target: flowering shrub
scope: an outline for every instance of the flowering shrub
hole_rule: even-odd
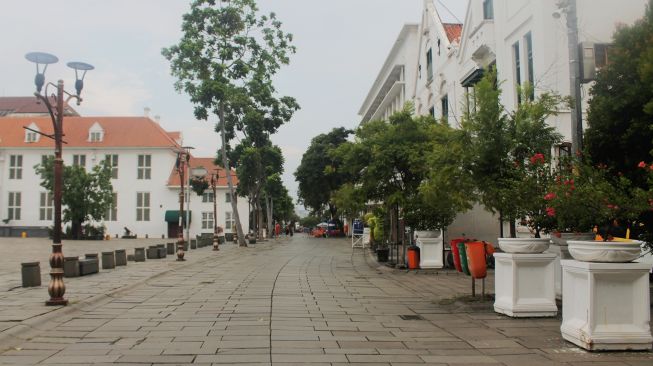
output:
[[[595,227],[606,241],[613,236],[625,237],[626,230],[637,226],[640,214],[646,208],[642,199],[642,191],[633,187],[630,181],[622,176],[612,177],[604,166],[595,167],[575,159],[563,162],[562,168],[557,171],[544,197],[555,219],[555,227],[558,232],[591,232]]]
[[[552,193],[547,192],[549,186],[553,178],[551,171],[550,160],[542,153],[535,153],[524,162],[515,164],[519,171],[519,176],[521,180],[518,184],[518,196],[514,197],[519,203],[519,213],[523,220],[536,237],[540,237],[540,233],[549,233],[555,226],[555,209],[548,204],[552,197]]]

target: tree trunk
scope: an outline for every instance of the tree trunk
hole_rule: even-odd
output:
[[[271,237],[273,228],[272,209],[272,198],[265,194],[266,206],[267,226],[268,236]]]
[[[237,198],[233,183],[229,161],[226,152],[226,139],[224,111],[224,105],[221,100],[219,107],[219,118],[221,125],[221,137],[222,143],[221,152],[223,165],[226,173],[227,182],[229,190],[231,196],[232,216],[235,222],[237,238],[240,247],[247,247],[240,220],[239,213],[237,207]]]
[[[511,218],[510,223],[510,237],[512,238],[516,238],[516,226],[515,219],[513,218]]]
[[[503,216],[503,215],[500,211],[499,213],[499,223],[500,227],[499,228],[499,237],[502,238],[504,237]]]
[[[260,197],[258,197],[256,202],[257,210],[257,217],[258,235],[261,240],[263,240],[263,233],[264,229],[263,220],[263,215],[262,206],[260,201]]]

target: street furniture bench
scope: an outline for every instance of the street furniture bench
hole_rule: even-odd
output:
[[[64,263],[63,267],[64,273],[64,277],[77,277],[80,275],[79,268],[79,257],[77,256],[71,256],[69,257],[64,257]]]
[[[158,259],[159,257],[158,250],[159,248],[155,246],[149,246],[146,253],[146,258],[149,259]]]
[[[115,255],[114,251],[104,251],[106,252],[102,252],[102,269],[114,269],[115,267]]]
[[[22,262],[21,267],[22,287],[32,287],[41,286],[40,262]]]
[[[82,276],[98,273],[99,271],[99,262],[97,254],[86,254],[85,259],[81,259],[78,261],[79,267],[79,275]]]
[[[137,247],[139,248],[134,248],[134,258],[135,262],[144,262],[146,257],[145,256],[145,248],[143,247]]]
[[[115,265],[118,266],[126,266],[127,264],[127,257],[126,250],[124,249],[118,249],[116,250],[115,251]]]

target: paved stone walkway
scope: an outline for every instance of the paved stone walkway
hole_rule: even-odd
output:
[[[170,267],[166,273],[153,277],[139,285],[70,311],[64,309],[51,313],[60,315],[33,326],[31,331],[3,344],[0,364],[135,365],[226,365],[460,365],[653,365],[653,352],[587,353],[562,340],[559,331],[560,319],[513,319],[493,313],[490,301],[471,302],[461,297],[470,293],[470,279],[451,271],[407,273],[380,267],[361,249],[352,250],[348,242],[336,239],[316,239],[294,236],[243,249],[231,245],[219,252],[204,251],[195,262]],[[491,292],[493,279],[489,276],[487,290]]]

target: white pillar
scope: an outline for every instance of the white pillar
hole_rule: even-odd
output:
[[[527,254],[495,253],[495,298],[494,311],[513,317],[548,317],[557,315],[557,306],[555,301],[554,276],[554,262],[557,256],[549,253]]]
[[[444,264],[443,257],[443,237],[442,232],[429,232],[420,231],[416,232],[417,237],[416,243],[420,250],[420,268],[424,269],[443,268]]]
[[[653,342],[650,327],[650,313],[649,272],[652,265],[644,263],[597,263],[572,260],[562,260],[563,278],[563,318],[561,329],[563,338],[587,350],[651,350]]]

